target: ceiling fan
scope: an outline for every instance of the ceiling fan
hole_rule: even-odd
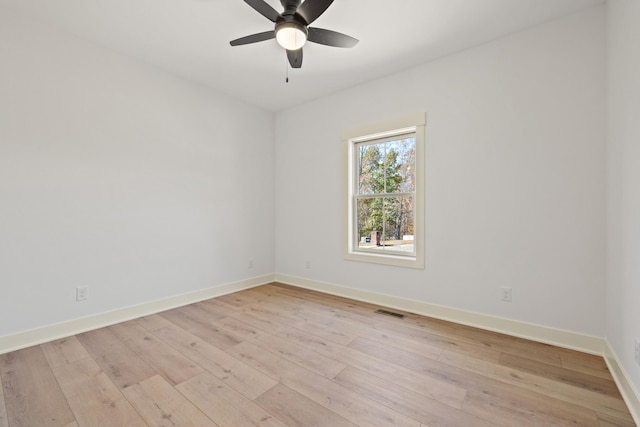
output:
[[[259,42],[275,38],[278,43],[286,50],[288,60],[292,68],[301,68],[303,56],[302,46],[308,41],[334,47],[350,48],[359,43],[357,39],[341,33],[321,28],[309,27],[309,25],[325,12],[328,7],[332,4],[333,0],[306,0],[301,5],[301,0],[280,0],[285,11],[279,13],[263,0],[244,0],[248,5],[275,24],[275,29],[239,38],[231,41],[231,46],[235,46]]]

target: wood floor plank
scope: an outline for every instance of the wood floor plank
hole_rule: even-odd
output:
[[[556,366],[561,366],[559,353],[551,350],[547,345],[537,343],[528,347],[520,342],[519,338],[482,330],[461,325],[451,325],[447,322],[435,319],[421,318],[420,322],[414,314],[413,323],[411,318],[406,322],[395,319],[391,319],[383,323],[379,321],[371,329],[377,333],[383,332],[392,335],[400,336],[406,339],[427,343],[445,349],[458,352],[465,347],[472,352],[476,349],[489,357],[494,357],[504,351]]]
[[[490,378],[467,370],[463,367],[452,367],[440,364],[438,368],[431,368],[433,373],[438,373],[452,382],[469,389],[463,408],[468,412],[503,425],[505,420],[511,420],[513,425],[528,425],[532,422],[536,425],[593,425],[594,411],[583,406],[563,401],[531,389],[514,384],[509,384],[497,379]],[[515,371],[512,375],[519,376]]]
[[[87,358],[91,357],[85,348],[80,342],[76,336],[73,336],[42,344],[41,347],[47,359],[50,366],[55,367],[64,364],[70,363]]]
[[[240,338],[226,331],[214,327],[212,322],[221,318],[212,318],[207,311],[202,309],[197,305],[193,305],[184,307],[165,312],[159,314],[163,317],[207,342],[222,349],[232,346],[241,342]]]
[[[275,385],[275,381],[259,371],[243,363],[220,349],[209,344],[166,320],[160,316],[149,316],[140,322],[150,329],[161,339],[182,353],[190,359],[211,373],[230,387],[250,399],[255,398]],[[160,320],[154,323],[153,320]]]
[[[147,423],[152,426],[170,425],[188,427],[217,427],[215,423],[160,376],[157,375],[127,388],[123,392],[129,401]]]
[[[572,352],[569,354],[561,354],[561,364],[562,368],[568,369],[576,372],[611,380],[611,375],[605,362],[603,357],[577,352]]]
[[[366,310],[367,316],[345,311],[326,301],[313,300],[306,298],[301,294],[290,293],[285,291],[272,295],[266,302],[280,305],[284,304],[288,312],[295,313],[306,310],[318,313],[321,313],[326,316],[332,313],[346,317],[354,316],[356,318],[370,318],[371,314],[371,310]]]
[[[241,321],[261,330],[273,333],[282,328],[287,326],[291,324],[292,322],[278,318],[271,318],[258,313],[251,312],[245,311],[240,314],[231,316],[233,318]]]
[[[208,321],[213,321],[231,316],[232,315],[241,312],[241,309],[224,303],[215,299],[211,299],[198,302],[186,307],[190,312],[192,307],[195,308],[200,315],[205,317]]]
[[[415,353],[419,355],[437,360],[443,350],[442,346],[440,344],[436,345],[418,340],[414,340],[400,336],[395,334],[391,334],[372,329],[372,333],[368,334],[366,337],[375,341],[386,347],[390,347],[399,348],[406,351]]]
[[[340,311],[332,310],[316,310],[306,306],[295,314],[295,317],[307,322],[313,322],[324,327],[329,331],[339,331],[343,333],[357,336],[366,333],[371,327],[373,321],[369,318],[358,316],[341,316]]]
[[[445,351],[440,358],[442,362],[483,376],[527,389],[546,396],[550,396],[561,401],[581,406],[587,410],[591,410],[622,418],[628,413],[628,409],[622,400],[577,387],[503,366],[478,360],[473,360]]]
[[[273,298],[247,305],[242,307],[244,311],[253,307],[257,307],[269,309],[272,313],[274,312],[282,315],[288,318],[294,318],[298,312],[304,309],[301,305],[283,298],[278,297],[276,301],[274,296]]]
[[[467,342],[461,341],[451,337],[447,334],[438,334],[420,327],[407,324],[390,316],[383,316],[373,319],[360,316],[344,316],[334,310],[327,316],[327,313],[315,312],[308,310],[301,310],[300,315],[304,314],[309,319],[321,324],[331,330],[335,329],[340,330],[346,329],[357,330],[359,335],[372,338],[397,337],[406,340],[413,341],[432,348],[435,353],[438,349],[465,344],[477,351],[485,352],[491,350],[489,345],[471,341]],[[499,351],[493,350],[494,355],[499,355]]]
[[[231,317],[234,315],[242,312],[241,308],[236,307],[226,303],[216,298],[210,299],[199,302],[205,309],[211,310],[215,313],[217,318]]]
[[[314,310],[304,309],[295,314],[302,321],[293,325],[297,327],[336,343],[346,345],[358,336],[362,334],[366,328],[355,324],[341,321],[334,319],[327,322],[326,315]]]
[[[386,407],[381,406],[357,393],[324,377],[297,365],[272,353],[264,351],[259,347],[248,342],[244,342],[228,350],[237,357],[276,379],[283,384],[350,421],[359,425],[374,426],[408,426],[419,427],[419,422]]]
[[[307,300],[328,306],[333,310],[339,309],[341,311],[367,317],[374,317],[376,310],[383,307],[372,304],[346,299],[341,297],[306,289],[292,288],[281,292],[288,294]]]
[[[214,326],[231,332],[244,340],[250,340],[256,337],[258,334],[266,332],[254,326],[232,317],[228,317],[223,319],[213,322]]]
[[[241,307],[252,304],[263,302],[268,299],[268,293],[252,290],[247,290],[243,291],[237,292],[225,295],[217,298],[218,300],[226,303],[235,307]]]
[[[285,426],[261,407],[226,385],[220,380],[209,373],[205,372],[177,386],[178,390],[210,418],[221,426],[276,426],[280,427]]]
[[[352,331],[341,330],[328,328],[324,326],[311,321],[305,321],[295,324],[295,326],[310,333],[336,343],[346,345],[358,336],[358,334]]]
[[[499,363],[500,358],[503,353],[497,350],[489,349],[473,344],[460,341],[448,340],[445,342],[439,343],[443,350],[455,353],[476,359],[478,359],[493,363]]]
[[[0,355],[0,376],[2,380],[8,423],[11,427],[26,426],[63,426],[74,421],[75,418],[67,401],[50,367],[40,346],[35,346],[14,352]]]
[[[288,426],[295,426],[304,427],[308,426],[327,427],[357,427],[356,425],[339,416],[333,412],[289,388],[281,384],[279,384],[257,398],[256,402],[266,410]]]
[[[637,427],[633,420],[629,419],[622,419],[614,417],[604,414],[599,413],[597,414],[600,427]]]
[[[515,338],[510,344],[504,345],[497,343],[493,343],[493,348],[497,349],[506,353],[554,366],[561,367],[562,365],[560,353],[552,346],[546,344],[540,343],[526,342],[519,338]]]
[[[160,340],[147,330],[134,321],[130,321],[120,324],[110,326],[109,330],[149,365],[166,379],[173,384],[178,384],[202,372],[204,369],[164,342]]]
[[[511,382],[502,377],[488,377],[472,369],[471,370],[462,362],[452,368],[445,363],[427,358],[421,358],[399,349],[380,349],[370,345],[368,341],[362,340],[349,345],[369,354],[374,354],[388,361],[394,361],[416,371],[425,373],[468,390],[467,393],[474,392],[479,393],[483,396],[497,396],[508,402],[522,401],[522,406],[528,405],[529,410],[538,414],[546,414],[550,406],[560,413],[564,412],[570,414],[577,419],[584,419],[593,421],[596,413],[587,406],[579,405],[579,401],[556,401],[547,397],[545,391],[530,386],[520,389],[517,381]],[[481,406],[473,405],[477,401],[473,400],[470,404],[465,401],[465,410],[487,420],[486,414],[482,412]],[[509,373],[516,378],[528,374],[513,370]],[[465,357],[460,356],[460,361],[465,360]]]
[[[461,410],[439,402],[380,378],[352,367],[348,367],[335,378],[337,382],[373,400],[430,426],[460,426],[491,427],[496,425]]]
[[[382,342],[377,341],[367,337],[359,337],[350,343],[348,347],[383,359],[389,361],[394,361],[393,363],[411,368],[419,366],[429,366],[429,360],[436,360],[436,358],[431,357],[409,351],[397,347],[389,346]]]
[[[84,346],[101,368],[118,387],[122,389],[151,377],[157,374],[156,370],[150,366],[133,351],[129,348],[107,328],[100,329],[88,332],[78,335],[78,339]]]
[[[322,303],[308,299],[305,299],[303,295],[300,294],[283,292],[281,291],[275,294],[271,295],[268,301],[278,303],[285,303],[289,306],[294,306],[299,308],[297,309],[308,309],[325,312],[335,309],[335,307],[331,307],[330,303],[326,302]]]
[[[565,384],[569,384],[583,389],[592,391],[620,399],[621,395],[615,383],[612,379],[605,379],[585,374],[581,374],[574,371],[563,368],[552,366],[525,358],[504,353],[499,360],[501,365],[517,369],[522,371],[552,379]]]
[[[261,304],[251,304],[243,307],[243,313],[249,313],[261,318],[265,318],[282,325],[288,325],[298,321],[294,314],[287,312],[272,304],[263,303]]]
[[[390,319],[388,323],[383,325],[375,324],[384,329],[395,333],[405,334],[417,338],[422,338],[435,343],[444,342],[464,343],[499,352],[505,352],[555,366],[561,367],[561,350],[552,346],[502,334],[445,321],[412,314],[405,319]]]
[[[467,389],[437,378],[395,364],[393,360],[384,360],[372,355],[368,354],[343,346],[328,342],[292,327],[281,330],[280,335],[320,353],[337,359],[350,366],[355,367],[377,377],[393,382],[426,397],[448,405],[454,408],[461,408]]]
[[[267,300],[273,297],[280,295],[281,288],[278,287],[271,284],[262,285],[241,291],[244,295],[253,296],[258,299],[263,300]]]
[[[336,374],[344,369],[346,365],[336,360],[275,335],[264,333],[255,336],[252,341],[258,345],[263,349],[275,354],[327,378],[333,378]]]
[[[330,379],[347,366],[346,365],[328,357],[280,337],[258,329],[232,318],[216,322],[221,327],[236,331],[237,334],[242,335],[244,339],[254,342],[266,350],[273,352]]]
[[[0,427],[8,427],[8,417],[5,404],[4,393],[4,389],[2,380],[2,376],[0,374]]]
[[[592,411],[588,411],[576,405],[569,410],[567,405],[563,405],[561,411],[554,407],[552,400],[544,399],[549,405],[532,405],[529,400],[524,401],[516,396],[494,396],[487,392],[480,393],[472,390],[467,397],[463,409],[468,412],[503,427],[511,427],[515,425],[525,427],[530,427],[543,425],[566,426],[573,425],[598,427],[597,415]]]
[[[504,352],[554,366],[561,367],[561,362],[560,355],[563,350],[551,345],[535,342],[521,338],[508,336],[497,332],[493,332],[441,320],[424,317],[421,316],[419,324],[426,324],[437,328],[436,334],[454,338],[457,341],[461,341],[469,344],[478,345],[497,351]]]
[[[562,416],[552,416],[555,412],[562,414],[569,414],[571,420],[579,420],[584,425],[592,425],[595,415],[593,411],[561,401],[557,402],[538,393],[528,390],[522,390],[497,381],[492,381],[479,375],[475,375],[462,369],[456,370],[449,369],[440,362],[434,361],[427,358],[421,359],[411,355],[407,357],[401,350],[395,349],[383,352],[373,347],[363,347],[362,350],[377,353],[377,355],[388,360],[400,360],[412,369],[424,371],[465,388],[475,395],[467,398],[464,405],[465,410],[481,418],[496,422],[500,414],[493,416],[479,410],[479,406],[474,406],[479,400],[472,398],[479,394],[483,397],[495,395],[495,400],[486,399],[481,402],[490,410],[497,410],[499,402],[507,402],[506,407],[523,407],[534,417],[546,417],[550,420],[561,419],[567,422]],[[512,425],[519,425],[513,413],[505,411],[501,416],[507,420],[512,420]],[[522,418],[522,423],[526,422],[527,418]],[[548,408],[553,408],[553,412]]]
[[[147,426],[115,385],[101,369],[93,359],[83,359],[75,362],[57,366],[52,369],[66,397],[78,423],[83,426],[104,426],[111,425],[139,427]]]

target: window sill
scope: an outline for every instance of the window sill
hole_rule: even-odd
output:
[[[424,257],[418,257],[400,256],[387,254],[373,253],[353,252],[349,252],[344,255],[345,260],[364,262],[386,265],[419,269],[424,269]]]

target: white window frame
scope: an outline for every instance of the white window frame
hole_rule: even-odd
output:
[[[343,132],[342,139],[345,147],[344,168],[346,175],[344,186],[346,190],[346,244],[344,258],[349,260],[412,268],[424,269],[424,154],[426,117],[424,113],[412,115],[376,123],[347,130]],[[414,211],[414,245],[415,255],[409,254],[388,253],[363,251],[358,249],[356,207],[357,184],[358,180],[355,151],[357,144],[397,135],[402,135],[415,131],[416,169]]]

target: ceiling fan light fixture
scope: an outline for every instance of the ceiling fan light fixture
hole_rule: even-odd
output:
[[[349,48],[354,47],[358,42],[356,38],[331,30],[308,26],[324,13],[335,0],[280,0],[284,9],[282,13],[278,12],[264,0],[244,0],[248,5],[275,25],[271,31],[265,31],[240,38],[230,41],[231,46],[237,46],[261,42],[275,38],[278,44],[286,50],[286,54],[289,64],[293,68],[301,68],[303,56],[303,47],[307,41],[332,47]]]
[[[303,47],[307,40],[307,31],[305,27],[294,22],[286,22],[279,25],[276,29],[276,39],[279,45],[288,50],[297,50]]]

